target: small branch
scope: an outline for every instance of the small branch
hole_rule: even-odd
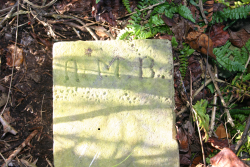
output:
[[[2,154],[1,152],[0,155],[5,162],[6,162],[6,160]]]
[[[86,24],[84,22],[77,18],[73,16],[66,15],[52,14],[45,14],[48,16],[54,17],[55,19],[64,18],[74,19],[75,20],[84,26],[86,26]],[[85,27],[89,32],[95,40],[98,40],[98,38],[94,33],[89,27]]]
[[[216,108],[217,100],[217,93],[215,93],[214,96],[213,101],[213,105],[214,105],[212,109],[211,120],[210,125],[209,136],[211,137],[213,133],[215,122],[215,117],[217,106]],[[215,78],[218,78],[217,69],[216,65],[214,66],[215,70]]]
[[[204,13],[203,5],[202,0],[199,0],[199,6],[201,13],[202,16],[206,25],[208,24],[208,22]]]
[[[190,108],[192,112],[193,110],[192,114],[193,112],[195,116],[195,120],[197,125],[199,137],[201,146],[202,154],[204,165],[204,167],[206,167],[206,163],[204,150],[203,143],[200,131],[199,124],[197,116],[197,113],[194,109],[192,103],[192,74],[190,69]]]
[[[243,133],[240,140],[238,141],[236,146],[235,149],[236,154],[238,155],[239,151],[241,147],[245,142],[245,139],[247,139],[247,135],[250,127],[250,114],[249,114],[247,122]]]
[[[214,74],[212,72],[210,67],[207,68],[211,78],[216,89],[218,94],[220,97],[222,104],[225,109],[225,111],[227,115],[227,122],[229,122],[233,128],[235,126],[233,122],[233,120],[229,112],[229,110],[225,101],[223,97],[216,81],[214,77]],[[207,64],[208,65],[209,65],[207,61],[205,59],[205,61]]]
[[[0,13],[11,10],[14,6],[18,5],[16,4],[11,6],[0,10]]]
[[[23,2],[25,2],[30,5],[34,8],[42,9],[43,8],[48,7],[54,4],[57,0],[53,0],[46,5],[44,6],[40,6],[36,5],[31,2],[27,0],[23,0]]]
[[[16,4],[13,6],[12,7],[10,11],[8,13],[3,19],[0,23],[0,28],[4,27],[2,26],[7,19],[11,18],[11,16],[15,8],[17,7],[18,3],[17,1]]]
[[[76,29],[76,28],[73,27],[74,32],[75,32],[79,39],[82,39],[81,35],[79,33]]]
[[[17,155],[25,146],[30,144],[30,140],[38,133],[38,130],[34,130],[26,139],[12,154],[7,158],[9,159],[6,159],[6,163],[5,163],[0,167],[6,167],[15,156],[17,156]]]
[[[196,91],[193,95],[192,97],[194,100],[195,95],[196,97],[200,91],[201,92],[203,88],[209,84],[212,80],[213,79],[210,79],[206,81],[205,84],[204,84],[198,89]]]
[[[13,76],[14,74],[15,62],[17,51],[17,40],[18,34],[19,18],[19,0],[17,0],[16,4],[17,6],[17,21],[15,38],[15,42],[14,57],[12,63],[13,64],[12,69],[10,83],[8,94],[7,100],[5,106],[4,104],[4,108],[3,108],[1,113],[0,114],[1,117],[4,112],[9,101],[11,91]],[[13,12],[10,12],[7,14],[11,13]],[[11,9],[12,10],[14,7]],[[1,23],[0,25],[1,27]]]
[[[141,11],[147,10],[148,9],[152,9],[156,6],[160,5],[166,2],[167,1],[163,1],[161,2],[160,2],[156,4],[150,6],[140,10]],[[133,12],[126,15],[122,17],[116,19],[118,20],[125,17],[132,15],[135,13],[137,13],[137,11],[135,12]]]
[[[56,39],[56,35],[53,30],[51,25],[47,23],[46,23],[43,21],[39,20],[41,19],[38,19],[37,15],[38,17],[38,13],[36,16],[31,9],[30,7],[30,12],[34,18],[38,20],[38,21],[43,24],[44,27],[48,27],[49,31],[48,29],[48,33],[55,39]]]

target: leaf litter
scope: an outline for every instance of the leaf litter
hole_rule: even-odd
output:
[[[11,92],[8,104],[8,108],[4,113],[1,123],[8,128],[14,127],[18,134],[13,136],[9,130],[0,132],[5,142],[0,142],[0,152],[7,158],[21,142],[31,140],[33,146],[20,153],[22,161],[9,160],[13,165],[21,162],[27,166],[30,165],[45,166],[53,164],[52,107],[52,56],[51,49],[54,41],[83,40],[105,40],[114,39],[131,21],[129,12],[138,12],[137,5],[141,4],[135,0],[129,0],[130,11],[128,11],[121,0],[101,0],[96,5],[96,0],[71,0],[53,1],[47,4],[31,0],[20,1],[22,10],[28,12],[19,16],[19,32],[17,40],[17,46],[14,46],[17,14],[16,2],[2,0],[0,13],[5,15],[9,12],[11,17],[1,22],[1,49],[1,85],[5,89],[1,89],[2,109],[5,104],[10,81],[12,83]],[[216,17],[215,13],[227,8],[226,4],[208,1],[203,5],[204,11],[201,11],[197,1],[189,1],[188,6],[196,23],[189,21],[177,13],[171,18],[160,12],[160,17],[172,33],[160,32],[148,38],[156,38],[173,40],[174,37],[178,43],[177,47],[172,50],[175,61],[174,75],[176,124],[177,133],[176,138],[179,144],[181,166],[201,166],[205,164],[202,160],[199,136],[197,132],[197,125],[191,122],[192,113],[189,108],[189,97],[194,94],[192,106],[202,99],[206,99],[211,104],[213,98],[218,95],[212,85],[198,91],[206,82],[211,80],[202,57],[210,56],[209,63],[218,59],[213,50],[214,48],[224,46],[228,40],[236,47],[241,48],[245,46],[250,37],[247,23],[238,29],[233,29],[238,21],[232,26],[231,22],[215,23],[208,26],[203,24],[202,14],[205,13],[206,21],[211,22]],[[216,130],[204,143],[205,156],[208,158],[216,150],[223,150],[209,160],[212,165],[218,167],[225,165],[232,166],[246,166],[235,154],[235,140],[221,122],[225,123],[222,104],[218,103],[206,107],[205,113],[210,116],[213,108],[218,107]],[[250,98],[244,94],[248,90],[246,85],[250,85],[247,78],[244,82],[237,82],[237,96],[232,96],[232,104],[244,105]],[[216,77],[219,87],[224,87],[223,96],[234,94],[235,88],[231,90],[227,83],[232,81],[231,77],[222,78]],[[193,50],[186,60],[186,70],[180,73],[180,67],[182,63],[178,57],[183,52],[183,48],[187,47],[186,42]],[[142,25],[149,21],[152,10],[164,2],[160,2],[159,4],[149,3],[150,7],[144,15],[146,19],[137,20]],[[206,124],[201,132],[202,138],[206,137],[209,124]],[[212,67],[212,72],[220,75],[223,68],[222,65],[217,65],[220,71],[216,73],[216,67]],[[246,116],[240,116],[242,123],[247,120]],[[182,5],[182,1],[174,1],[174,3]],[[41,103],[45,112],[41,113]],[[234,59],[231,55],[227,55],[230,59]],[[12,68],[13,70],[13,77],[11,81]],[[230,74],[232,78],[237,74]],[[171,4],[171,0],[165,2]],[[1,158],[0,164],[4,163]],[[250,72],[247,67],[246,72]],[[225,29],[226,25],[230,28]]]

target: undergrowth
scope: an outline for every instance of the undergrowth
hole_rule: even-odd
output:
[[[237,48],[232,50],[229,48],[231,45],[231,44],[228,40],[225,45],[221,47],[217,48],[214,48],[213,51],[216,56],[216,60],[220,63],[218,65],[221,67],[225,68],[230,71],[230,72],[235,71],[243,72],[245,69],[245,63],[246,63],[248,58],[248,54],[244,46],[242,49]],[[246,47],[250,49],[250,41],[248,41],[246,45]]]
[[[183,17],[190,20],[190,21],[195,22],[190,10],[185,6],[181,5],[177,5],[173,3],[170,4],[166,2],[154,8],[150,15],[148,20],[146,24],[141,23],[145,20],[141,20],[147,16],[147,10],[141,11],[140,10],[154,4],[159,3],[159,1],[150,0],[144,0],[146,1],[141,1],[139,2],[137,8],[139,9],[135,9],[137,12],[131,16],[131,20],[129,20],[130,25],[129,23],[125,29],[120,32],[117,38],[118,40],[131,39],[145,39],[153,37],[158,33],[163,33],[172,34],[169,27],[165,25],[164,21],[162,20],[161,15],[165,15],[170,18],[172,18],[175,13],[178,13]]]
[[[231,103],[230,99],[233,97],[239,101],[239,99],[243,100],[244,96],[250,96],[250,86],[249,82],[250,78],[250,73],[247,73],[245,66],[249,56],[250,44],[250,39],[243,48],[234,48],[228,40],[224,46],[218,48],[214,48],[213,51],[216,56],[218,63],[214,61],[221,69],[226,69],[226,73],[230,72],[234,78],[230,80],[232,82],[221,88],[220,89],[222,93],[226,92],[227,94],[222,96],[229,105],[229,111],[236,123],[236,127],[242,133],[246,124],[238,122],[244,121],[250,112],[250,107],[236,108],[238,104],[229,104]],[[164,22],[161,16],[164,15],[171,18],[177,13],[183,17],[195,23],[195,21],[189,9],[185,6],[166,2],[151,9],[140,11],[140,10],[160,2],[157,0],[141,0],[138,4],[136,11],[131,17],[130,24],[123,30],[120,33],[117,37],[118,40],[131,39],[145,39],[154,37],[158,33],[173,35],[169,27]],[[209,25],[230,20],[235,21],[246,18],[249,14],[250,10],[249,2],[247,1],[236,1],[233,6],[223,0],[218,1],[228,6],[221,11],[214,12],[212,21]],[[209,116],[206,112],[208,102],[202,99],[193,106],[197,113],[200,128],[204,130],[206,140],[208,139],[209,121]],[[179,53],[180,70],[183,80],[185,76],[188,63],[188,56],[192,54],[195,50],[191,49],[187,44],[183,43],[183,50],[174,49]],[[175,38],[173,37],[171,42],[173,47],[176,47],[178,44]],[[129,12],[128,0],[123,0],[124,5]],[[249,151],[250,147],[250,138],[246,147]],[[150,16],[148,16],[148,10],[152,10]],[[191,1],[189,3],[198,3],[198,0],[194,0],[197,2]],[[231,134],[237,133],[234,129]],[[197,23],[201,25],[205,23]],[[238,136],[240,138],[240,132]]]
[[[223,11],[219,11],[214,13],[212,23],[216,23],[226,21],[229,19],[237,19],[235,20],[240,19],[247,18],[248,14],[250,11],[250,6],[248,5],[246,6],[241,6],[233,9],[229,8],[224,8]]]

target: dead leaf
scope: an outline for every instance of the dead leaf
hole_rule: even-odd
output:
[[[159,39],[167,39],[171,41],[173,36],[174,35],[165,34],[161,36],[159,36]]]
[[[102,26],[93,26],[97,35],[102,38],[106,38],[109,37],[106,32],[108,31]]]
[[[190,46],[192,48],[200,52],[205,55],[207,55],[215,59],[216,59],[216,55],[213,54],[213,43],[211,39],[209,38],[208,37],[206,34],[202,33],[202,34],[198,31],[192,31],[194,32],[190,32],[186,38],[186,44],[187,42]],[[209,48],[208,46],[209,44]]]
[[[229,39],[231,43],[235,46],[240,48],[244,46],[250,37],[250,34],[246,32],[248,31],[244,30],[246,29],[242,29],[236,32],[232,32],[234,31],[229,30],[230,38],[231,39]]]
[[[229,140],[222,140],[214,137],[210,137],[207,142],[208,143],[210,143],[212,147],[213,146],[215,148],[220,150],[224,148],[229,146],[228,141]]]
[[[9,124],[15,121],[15,119],[10,116],[10,111],[8,110],[9,111],[5,111],[3,114],[3,116],[7,123],[8,122]]]
[[[228,31],[224,31],[223,28],[226,26],[222,24],[216,24],[212,26],[211,29],[210,33],[210,37],[213,42],[213,47],[219,47],[225,45],[225,44],[229,38],[229,34]],[[208,33],[207,34],[208,36]]]
[[[15,45],[13,44],[11,45],[10,45],[7,47],[8,51],[6,55],[6,62],[7,60],[6,64],[10,67],[12,67],[13,65],[13,61],[15,54]],[[19,66],[23,63],[24,56],[23,53],[23,49],[16,46],[16,55],[15,59],[14,66]]]
[[[60,1],[56,6],[57,11],[61,14],[65,13],[66,12],[75,12],[80,13],[84,15],[83,12],[88,11],[92,10],[91,9],[91,2],[92,0],[63,0],[64,1]]]
[[[179,144],[179,151],[186,152],[190,151],[189,150],[189,146],[188,137],[186,132],[185,129],[181,128],[183,127],[179,125],[180,126],[176,126],[177,132],[176,138]]]
[[[195,19],[196,22],[198,22],[200,17],[200,11],[193,5],[191,3],[188,7],[190,10],[192,14],[194,19]]]
[[[181,165],[190,165],[191,161],[190,162],[191,154],[191,149],[188,153],[184,154],[179,154],[180,164]]]
[[[175,35],[177,41],[182,43],[184,35],[185,35],[185,22],[183,18],[179,23],[175,24],[173,24],[173,27],[171,29],[172,31]]]
[[[197,156],[193,159],[191,167],[197,167],[200,163],[201,161],[202,163],[202,158],[203,160],[202,155],[198,155],[200,156]]]
[[[49,49],[53,48],[52,47],[52,43],[49,41],[40,37],[34,33],[30,32],[30,33],[34,39],[36,39],[38,42],[38,38],[40,40],[43,45],[44,45]]]
[[[210,22],[212,21],[213,10],[214,0],[207,0],[204,4],[204,11],[206,11],[208,13],[206,17],[207,21]]]
[[[173,19],[172,19],[168,17],[163,14],[162,17],[163,20],[167,26],[171,27],[176,24]]]
[[[246,167],[248,166],[244,164],[236,155],[233,151],[228,148],[225,148],[223,149],[216,155],[210,159],[210,164],[211,162],[212,167]]]
[[[175,90],[175,95],[174,96],[175,102],[176,110],[179,110],[177,111],[181,110],[183,104],[184,104],[180,97],[178,96],[179,94],[177,90]]]
[[[228,138],[226,137],[231,138],[231,137],[228,133],[228,137],[227,135],[225,127],[222,125],[224,124],[220,124],[216,130],[216,132],[215,132],[219,139]]]

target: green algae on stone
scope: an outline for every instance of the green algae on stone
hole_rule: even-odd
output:
[[[174,124],[175,119],[173,111],[174,104],[173,69],[173,65],[171,45],[168,40],[136,40],[134,41],[93,41],[61,42],[54,44],[53,51],[53,111],[54,159],[54,163],[56,167],[68,167],[85,166],[102,167],[106,166],[111,167],[117,164],[121,167],[174,166],[179,166],[178,144],[175,140],[175,131]]]

